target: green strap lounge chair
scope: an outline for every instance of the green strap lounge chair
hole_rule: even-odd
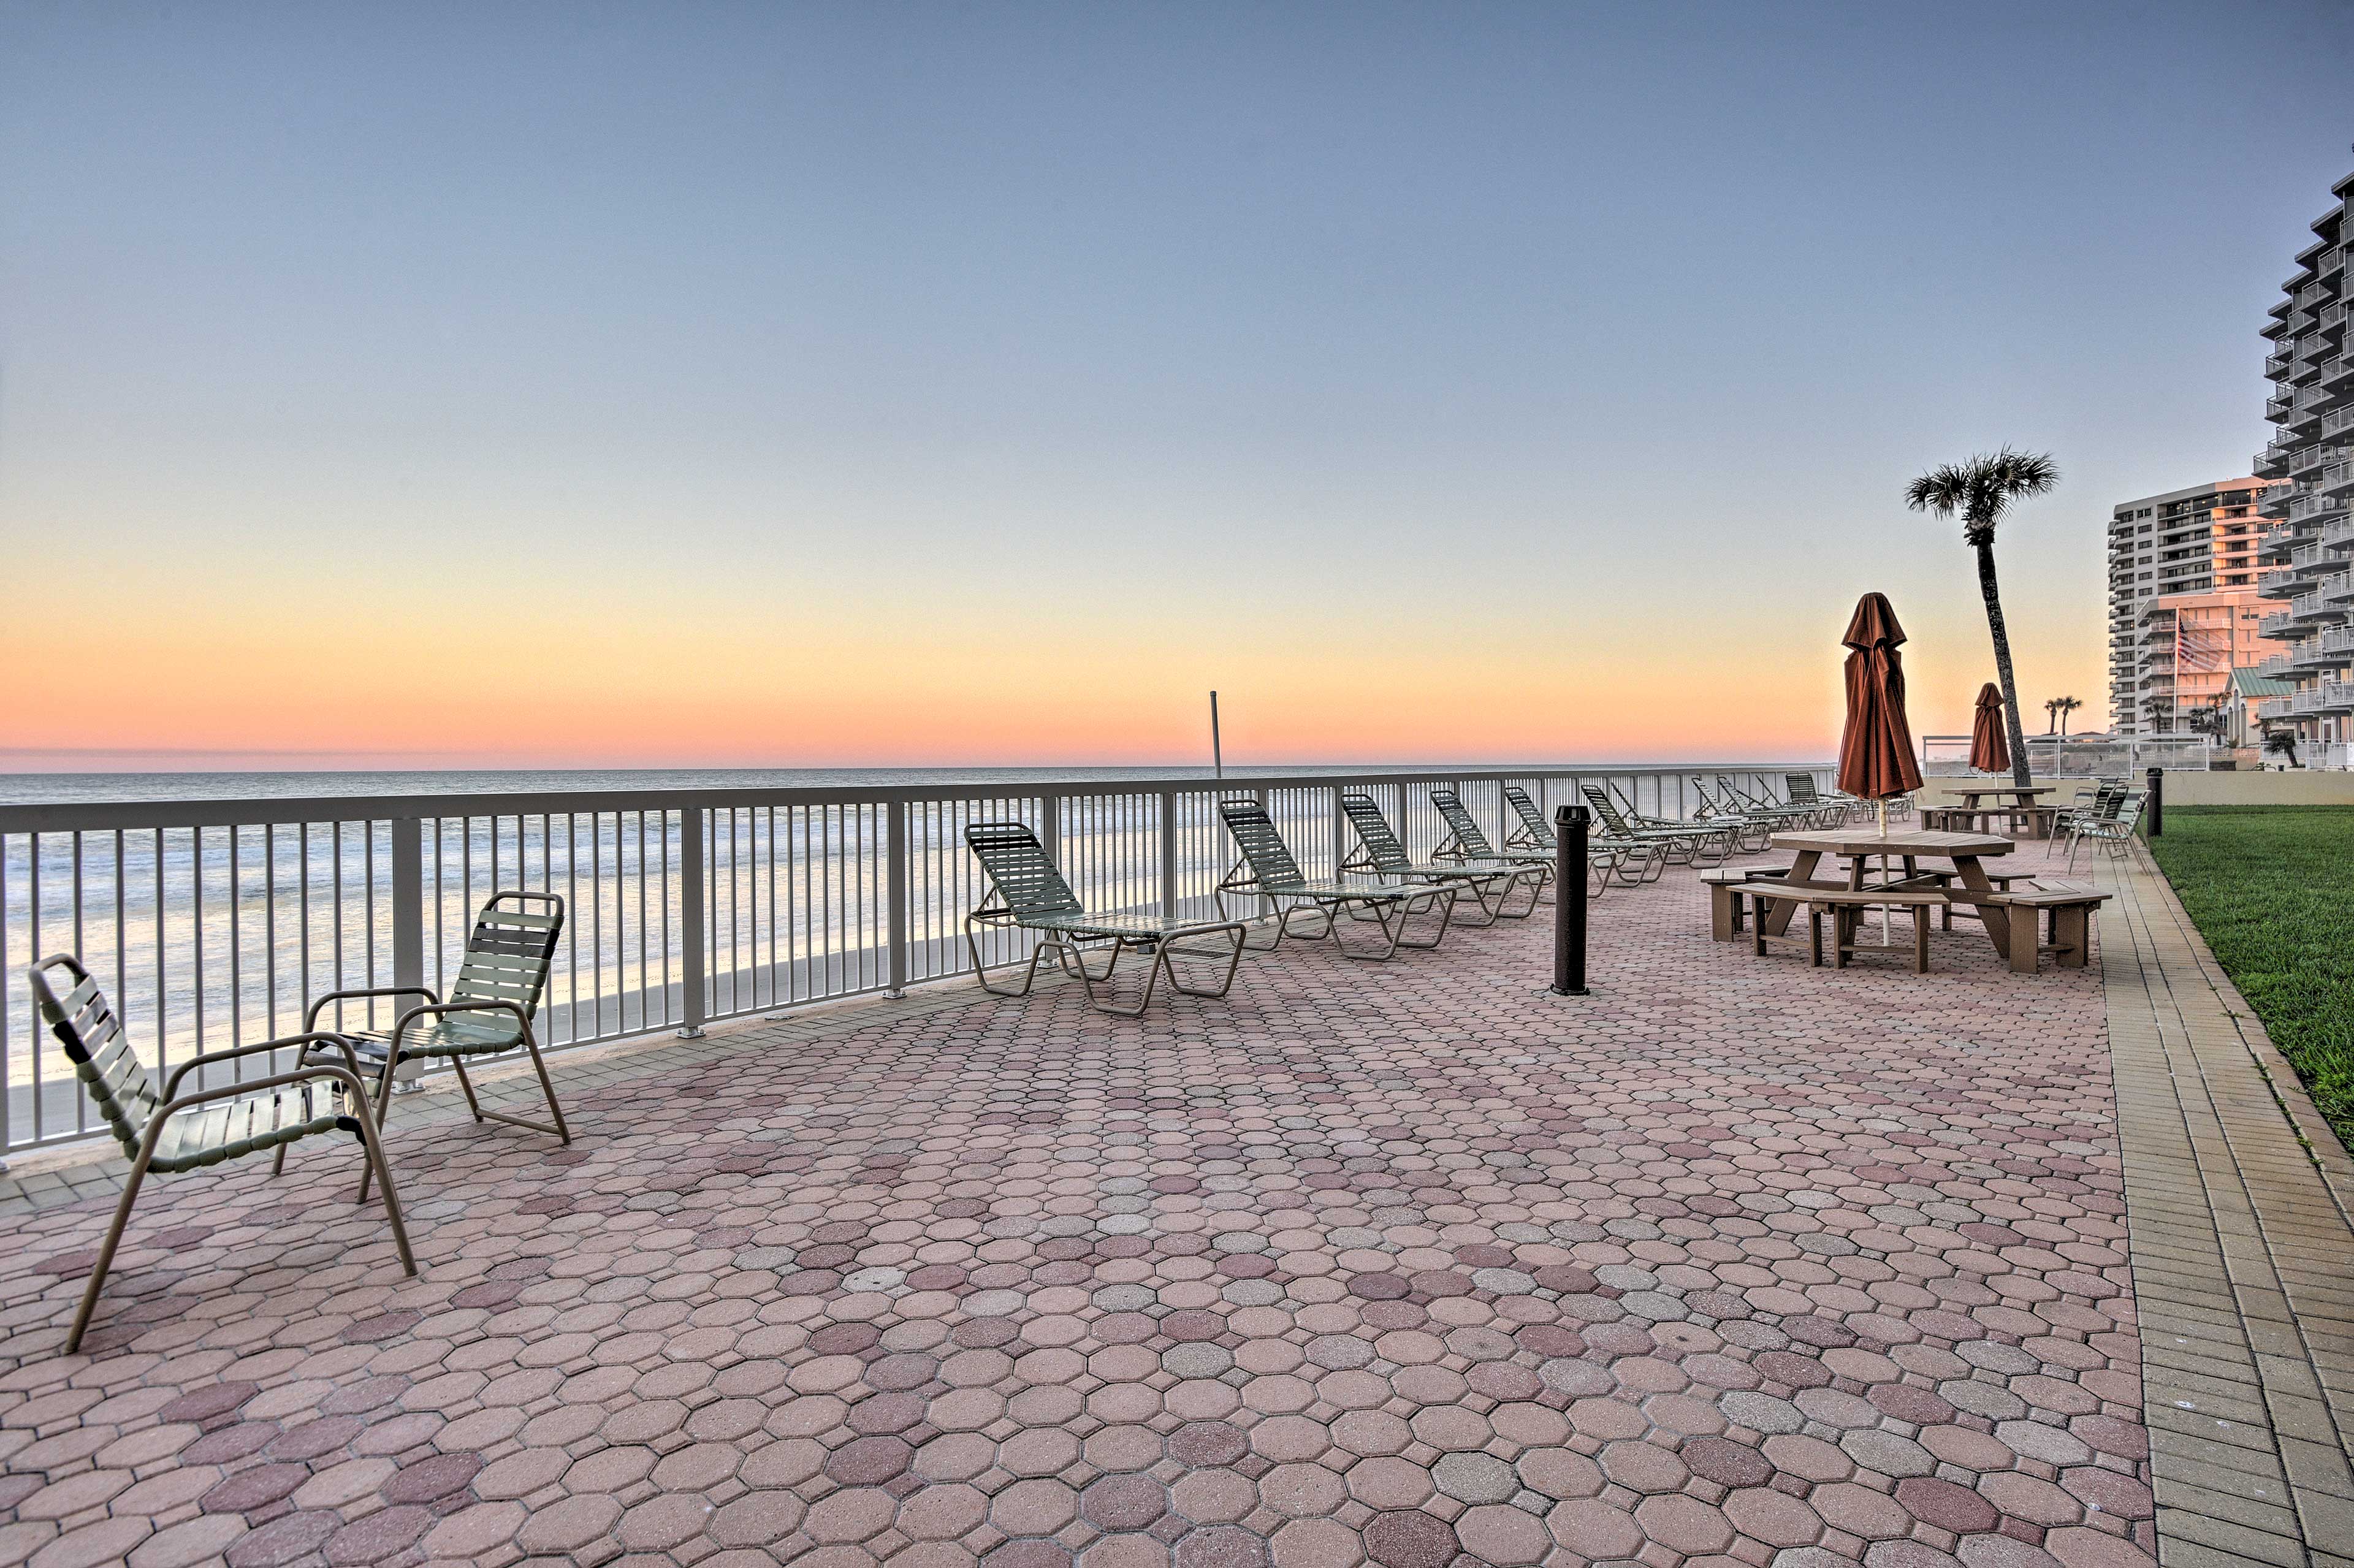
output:
[[[397,1071],[405,1060],[446,1059],[451,1063],[476,1122],[493,1121],[554,1136],[567,1145],[570,1135],[535,1037],[534,1024],[565,918],[565,900],[553,893],[508,891],[494,894],[480,909],[447,1002],[429,988],[395,986],[332,991],[312,1001],[304,1026],[316,1032],[321,1012],[336,1002],[376,998],[423,997],[423,1004],[402,1010],[387,1031],[335,1030],[376,1080],[376,1118],[380,1128],[388,1115]],[[519,1048],[528,1054],[553,1120],[543,1122],[483,1109],[465,1069],[466,1059],[512,1053]]]
[[[1709,866],[1722,863],[1734,849],[1734,835],[1731,830],[1719,823],[1689,823],[1679,825],[1639,826],[1628,821],[1607,793],[1595,785],[1583,785],[1580,789],[1607,834],[1616,839],[1649,842],[1661,846],[1672,862]]]
[[[1615,880],[1628,886],[1657,881],[1663,874],[1669,858],[1658,844],[1611,839],[1606,832],[1588,832],[1588,866],[1596,880],[1596,893]],[[1519,786],[1508,785],[1503,788],[1504,800],[1513,810],[1521,824],[1506,840],[1507,849],[1535,849],[1550,854],[1557,853],[1558,842],[1553,829],[1532,798]]]
[[[1447,835],[1432,852],[1433,860],[1469,865],[1515,865],[1537,870],[1539,893],[1553,881],[1557,854],[1535,849],[1498,850],[1452,787],[1433,787],[1427,796],[1447,827]]]
[[[1451,921],[1459,890],[1450,886],[1392,886],[1367,880],[1312,881],[1305,876],[1262,802],[1239,798],[1219,801],[1219,812],[1242,855],[1216,891],[1218,907],[1225,914],[1227,895],[1269,899],[1278,912],[1272,940],[1253,951],[1272,951],[1288,934],[1307,941],[1331,938],[1344,957],[1368,961],[1386,961],[1402,948],[1434,948],[1441,943]],[[1369,916],[1380,925],[1387,944],[1374,950],[1353,951],[1340,938],[1340,916]],[[1407,939],[1410,919],[1436,913],[1438,929],[1426,940]],[[1289,927],[1293,916],[1309,911],[1321,914],[1323,927],[1294,933]]]
[[[1188,996],[1216,998],[1228,994],[1246,941],[1247,922],[1223,918],[1209,921],[1140,914],[1088,914],[1028,825],[1012,821],[967,824],[963,836],[986,874],[991,891],[964,921],[968,944],[981,986],[994,995],[1013,997],[1029,994],[1041,958],[1051,949],[1066,972],[1077,975],[1097,1009],[1117,1016],[1135,1017],[1147,1009],[1164,973],[1172,989]],[[991,985],[977,938],[980,930],[1013,927],[1041,934],[1020,989],[1008,991]],[[1132,948],[1149,955],[1144,996],[1132,1009],[1116,1006],[1097,993],[1108,981],[1122,955]],[[1214,988],[1182,984],[1172,962],[1172,954],[1225,959],[1225,975]],[[1108,945],[1108,954],[1100,973],[1088,968],[1085,948]]]
[[[361,1142],[366,1171],[381,1182],[383,1202],[400,1261],[408,1276],[417,1274],[390,1172],[366,1107],[366,1092],[349,1044],[333,1034],[304,1034],[196,1054],[173,1068],[158,1092],[102,991],[76,958],[55,954],[28,970],[35,1009],[61,1045],[90,1099],[131,1160],[131,1170],[64,1345],[69,1355],[79,1350],[137,1196],[148,1173],[188,1171],[320,1134],[348,1132]],[[288,1049],[341,1054],[342,1061],[304,1062],[293,1070],[182,1093],[182,1084],[197,1069]]]
[[[1787,793],[1792,805],[1816,810],[1815,825],[1829,828],[1852,819],[1866,803],[1855,798],[1837,791],[1822,791],[1811,773],[1793,772],[1785,775]]]
[[[1631,791],[1620,791],[1614,783],[1606,783],[1627,826],[1638,832],[1691,836],[1695,839],[1691,858],[1702,863],[1711,863],[1710,855],[1720,861],[1736,849],[1738,836],[1726,822],[1712,819],[1670,818],[1640,812]]]
[[[1344,875],[1353,872],[1410,883],[1450,885],[1470,892],[1485,917],[1466,925],[1486,926],[1501,919],[1525,919],[1536,907],[1540,875],[1533,867],[1475,866],[1438,862],[1415,862],[1407,853],[1372,796],[1360,792],[1342,792],[1338,802],[1359,840],[1359,852],[1339,866]],[[1515,891],[1524,887],[1528,894],[1527,906],[1515,911],[1510,906]]]
[[[1708,786],[1695,775],[1690,779],[1692,805],[1698,819],[1731,832],[1736,848],[1752,853],[1768,849],[1771,833],[1786,826],[1789,820],[1784,813],[1762,811],[1735,805],[1729,797],[1712,796]]]
[[[1716,779],[1720,799],[1732,809],[1757,816],[1777,819],[1777,827],[1787,828],[1808,826],[1812,821],[1812,811],[1755,793],[1742,791],[1728,775],[1717,775]]]

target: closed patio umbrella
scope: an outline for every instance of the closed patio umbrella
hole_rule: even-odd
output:
[[[2012,766],[2005,734],[2006,717],[1999,688],[1990,682],[1984,684],[1977,699],[1969,758],[1970,768],[1986,773],[2006,773]]]
[[[1838,768],[1838,787],[1852,796],[1879,801],[1919,789],[1923,783],[1904,709],[1904,692],[1899,647],[1906,639],[1885,596],[1875,591],[1862,596],[1841,641],[1851,651],[1845,666],[1847,709]],[[1882,803],[1879,821],[1884,834],[1887,811]]]

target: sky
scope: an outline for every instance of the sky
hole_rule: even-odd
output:
[[[1915,732],[1960,734],[1992,662],[1972,563],[1955,529],[1902,507],[1914,473],[2005,442],[2053,453],[2063,482],[2005,523],[1998,550],[2028,728],[2063,694],[2105,724],[2104,524],[2116,501],[2244,473],[2265,439],[2260,327],[2354,153],[2354,5],[0,5],[0,538],[15,568],[0,649],[9,697],[0,767],[844,766],[1199,762],[1216,687],[1229,759],[1254,763],[1828,758],[1837,747],[1840,631],[1859,593],[1886,591],[1903,621]]]

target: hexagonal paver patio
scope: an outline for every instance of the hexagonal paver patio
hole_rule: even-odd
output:
[[[106,1215],[100,1198],[0,1219],[0,1561],[260,1563],[548,1560],[1193,1568],[1564,1563],[2103,1568],[2147,1562],[2155,1538],[2099,970],[2009,976],[1973,929],[1937,938],[1929,978],[1892,959],[1838,972],[1707,940],[1703,895],[1688,872],[1597,906],[1590,1000],[1546,993],[1551,911],[1377,968],[1308,945],[1249,961],[1232,996],[1112,1021],[1059,985],[1019,1001],[861,1005],[816,1028],[768,1024],[558,1072],[578,1134],[573,1146],[449,1120],[440,1090],[401,1103],[389,1140],[424,1275],[402,1279],[379,1216],[348,1202],[355,1156],[314,1141],[272,1182],[263,1160],[164,1182],[141,1207],[82,1356],[58,1351]]]

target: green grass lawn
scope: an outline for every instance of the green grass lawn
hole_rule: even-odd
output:
[[[2168,808],[2163,834],[2149,846],[2199,929],[2342,1140],[2354,1149],[2354,808],[2345,807]]]

